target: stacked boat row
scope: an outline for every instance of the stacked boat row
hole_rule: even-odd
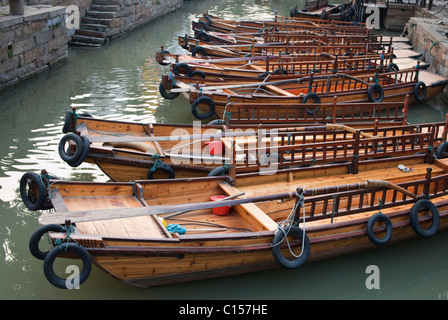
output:
[[[183,124],[137,123],[99,119],[73,109],[66,112],[59,154],[68,165],[75,167],[85,162],[96,164],[113,182],[69,182],[52,177],[44,170],[39,174],[27,172],[19,182],[22,201],[30,210],[48,210],[39,217],[40,228],[30,238],[30,250],[35,257],[44,261],[44,271],[48,280],[57,287],[67,288],[67,280],[55,273],[54,262],[57,257],[79,255],[84,263],[78,282],[86,281],[93,263],[115,278],[140,288],[249,272],[280,266],[290,269],[298,268],[307,261],[369,248],[418,235],[426,238],[448,224],[448,161],[446,157],[448,120],[436,123],[408,124],[407,113],[413,102],[426,100],[438,90],[419,80],[420,69],[400,70],[394,63],[391,43],[370,34],[364,26],[337,22],[277,17],[272,21],[227,21],[207,14],[192,25],[196,38],[179,36],[179,44],[192,51],[190,55],[170,54],[162,49],[156,56],[170,70],[160,83],[161,96],[170,99],[181,93],[186,95],[193,113],[198,118],[219,120],[209,124]],[[47,253],[39,249],[40,238],[48,232],[54,248]]]

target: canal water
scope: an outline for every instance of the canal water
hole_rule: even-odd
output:
[[[170,53],[184,52],[177,44],[177,37],[191,32],[191,22],[207,11],[224,18],[271,19],[276,9],[279,15],[288,15],[290,7],[304,3],[290,0],[227,0],[223,1],[196,0],[184,2],[183,7],[98,49],[70,48],[67,63],[0,95],[0,167],[0,285],[0,299],[149,299],[272,299],[277,300],[300,299],[448,299],[448,233],[442,231],[430,239],[416,239],[408,242],[382,247],[359,253],[306,264],[302,268],[292,271],[281,269],[225,278],[147,289],[130,288],[94,267],[88,280],[77,290],[61,290],[50,285],[44,277],[42,262],[32,257],[27,247],[31,234],[39,227],[37,220],[39,213],[30,211],[23,205],[19,195],[19,180],[26,171],[38,172],[42,168],[59,177],[79,181],[108,181],[107,177],[93,165],[85,164],[73,169],[60,159],[57,149],[66,110],[72,107],[100,118],[125,120],[139,122],[162,122],[191,123],[194,119],[189,110],[189,104],[182,96],[173,101],[164,100],[159,94],[158,85],[162,74],[168,71],[155,61],[155,53],[163,45]],[[409,120],[413,123],[445,120],[446,107],[438,98],[428,104],[411,107]],[[365,271],[371,265],[377,266],[380,273],[379,289],[367,289],[366,282],[370,274]]]

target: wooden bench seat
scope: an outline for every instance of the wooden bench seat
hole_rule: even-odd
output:
[[[276,222],[272,220],[269,216],[253,203],[248,203],[246,204],[241,204],[233,206],[233,208],[239,216],[241,220],[251,227],[253,231],[263,231],[276,230],[278,226]],[[239,193],[240,191],[226,183],[220,183],[219,185],[226,194],[230,196]]]
[[[278,87],[271,85],[266,85],[265,87],[274,92],[280,95],[285,96],[295,97],[296,95],[293,94]]]

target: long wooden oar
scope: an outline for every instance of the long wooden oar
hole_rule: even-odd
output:
[[[354,128],[341,124],[327,124],[326,127],[327,130],[342,130],[347,131],[352,133],[356,133],[357,130]],[[368,134],[362,131],[360,131],[360,135],[363,137],[370,138],[375,138],[375,136],[371,135]]]
[[[217,200],[218,201],[223,201],[230,200],[236,198],[245,194],[245,192],[241,192],[236,194]],[[196,210],[196,209],[192,210],[186,210],[174,213],[163,217],[163,219],[168,219],[181,214],[189,212]]]
[[[388,181],[382,180],[367,180],[367,182],[358,183],[342,185],[333,186],[325,187],[311,188],[299,191],[299,193],[302,192],[304,196],[312,196],[326,194],[335,193],[366,188],[385,188],[395,190],[399,192],[403,193],[415,199],[418,197],[415,194],[395,184]]]
[[[417,198],[417,195],[395,184],[388,181],[380,180],[368,180],[367,183],[369,188],[385,188],[392,189],[405,194],[415,199]]]
[[[89,136],[90,142],[117,143],[134,142],[169,141],[194,140],[199,139],[221,138],[230,137],[253,136],[257,135],[257,131],[248,132],[234,131],[218,131],[214,133],[203,133],[187,135],[159,136],[117,136],[109,135],[111,136]],[[295,127],[272,129],[266,130],[262,133],[269,134],[278,132],[299,131],[316,131],[325,129],[332,130],[344,130],[352,132],[356,132],[356,129],[343,125],[326,124],[328,125],[321,125],[302,127]],[[365,137],[373,138],[374,137],[364,133]]]
[[[38,220],[40,224],[44,225],[51,224],[64,224],[66,220],[70,220],[73,223],[94,221],[126,218],[139,216],[156,215],[167,213],[171,213],[189,210],[209,209],[213,208],[236,205],[255,202],[277,200],[294,197],[296,193],[287,192],[289,193],[283,193],[261,196],[240,199],[221,201],[210,201],[206,202],[171,205],[165,205],[145,207],[125,208],[94,210],[88,210],[68,212],[57,212],[45,213],[40,216]]]

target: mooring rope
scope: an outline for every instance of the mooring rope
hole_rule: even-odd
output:
[[[306,232],[305,231],[305,209],[304,198],[303,194],[300,194],[298,199],[295,204],[287,218],[283,221],[278,224],[278,228],[284,235],[282,239],[277,243],[272,245],[272,247],[276,246],[281,244],[286,237],[288,248],[291,254],[296,258],[301,257],[304,251],[305,239]],[[301,252],[298,256],[292,250],[287,236],[291,227],[295,224],[297,225],[300,222],[294,223],[297,208],[302,206],[303,216],[303,232]],[[288,227],[287,231],[285,231],[285,227]]]

